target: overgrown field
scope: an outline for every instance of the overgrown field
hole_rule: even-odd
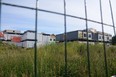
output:
[[[2,44],[1,42],[0,47],[0,77],[33,77],[34,59],[34,49],[29,49],[17,47],[13,45]],[[47,45],[38,49],[38,77],[64,77],[64,67],[65,69],[64,62],[64,44],[62,43],[58,43],[60,44],[55,44]],[[68,77],[88,77],[87,58],[86,44],[79,43],[75,42],[69,42],[67,46],[68,54]],[[97,44],[95,45],[90,45],[90,58],[91,64],[90,62],[91,68],[91,73],[92,77],[105,77],[105,73],[104,58],[104,53],[102,44]],[[106,46],[107,53],[108,67],[109,77],[116,74],[116,47],[112,46]]]

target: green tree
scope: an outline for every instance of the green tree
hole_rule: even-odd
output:
[[[116,35],[112,37],[112,44],[115,45],[116,45]]]

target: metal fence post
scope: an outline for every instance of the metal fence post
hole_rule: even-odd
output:
[[[88,32],[88,22],[87,17],[88,19],[87,14],[87,7],[86,0],[84,0],[85,10],[85,17],[86,21],[85,19],[86,23],[86,29],[87,35],[86,33],[87,39],[87,53],[88,65],[88,71],[89,77],[91,77],[91,73],[90,64],[90,54],[89,45]]]
[[[115,24],[113,14],[112,5],[110,0],[109,1],[109,3],[111,15],[113,27],[114,31],[114,35],[116,35],[115,26]]]
[[[37,28],[38,22],[37,24],[38,20],[38,9],[37,11],[38,4],[38,0],[36,0],[36,4],[35,17],[35,44],[34,48],[35,46],[34,50],[35,48],[34,53],[34,77],[38,77],[37,70],[38,72],[37,67],[38,69],[37,64],[37,30],[38,26]]]
[[[0,0],[0,32],[1,30],[1,22],[2,16],[1,18],[2,10],[2,6],[1,1],[3,0]]]
[[[66,1],[64,0],[64,34],[65,34],[64,38],[65,38],[64,42],[65,54],[65,77],[67,77],[67,29],[66,16]]]
[[[103,20],[102,9],[102,4],[101,0],[99,0],[100,4],[100,9],[101,21],[102,25],[101,23],[102,27],[102,31],[103,37],[103,42],[104,54],[104,59],[105,67],[105,71],[106,77],[108,77],[108,73],[107,62],[107,61],[106,48],[105,43],[104,30]]]

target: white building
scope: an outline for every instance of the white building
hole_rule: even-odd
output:
[[[13,30],[5,30],[3,31],[4,35],[4,40],[8,41],[12,41],[12,37],[16,36],[19,37],[23,34],[19,31]]]
[[[20,37],[22,36],[22,34],[21,31],[18,31],[18,30],[4,30],[2,33],[3,33],[3,37],[2,37],[3,38],[2,41],[6,42],[6,43],[13,44],[18,46],[21,46],[21,43],[20,42],[18,42],[19,41],[19,39],[21,39]],[[20,38],[17,40],[15,38]],[[17,42],[16,42],[17,41]]]
[[[4,30],[3,32],[4,36],[3,41],[4,41],[11,44],[15,44],[15,45],[27,48],[33,48],[35,43],[35,31],[29,30],[28,30],[23,33],[19,32],[21,31],[11,30]],[[41,46],[52,43],[55,43],[56,38],[55,35],[51,34],[53,35],[42,33],[38,33],[37,36],[37,45],[38,47]]]
[[[24,33],[21,38],[22,38],[22,47],[31,48],[33,48],[35,43],[35,31],[27,30],[29,31],[24,32]],[[37,45],[38,47],[44,45],[52,43],[55,43],[56,37],[55,39],[55,35],[53,35],[42,33],[38,33],[37,36]]]

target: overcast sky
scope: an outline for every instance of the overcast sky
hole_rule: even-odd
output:
[[[26,9],[16,8],[17,7],[2,6],[2,30],[7,29],[14,29],[23,31],[28,30],[34,30],[35,18],[35,11]],[[58,34],[64,32],[64,29],[63,16],[52,14],[38,11],[38,32],[51,33]],[[66,0],[66,2],[67,14],[68,14],[85,18],[84,7],[84,0]],[[39,0],[38,4],[38,8],[53,11],[63,13],[63,0]],[[97,20],[95,21],[100,21],[100,13],[99,0],[87,0],[87,7],[88,15],[88,19]],[[85,21],[83,20],[67,17],[67,31],[81,30],[86,28],[85,25]],[[109,0],[102,0],[103,14],[103,19],[104,23],[110,24],[112,25],[111,15],[110,13]],[[1,0],[4,2],[15,4],[32,7],[35,7],[35,0]],[[94,28],[101,32],[102,29],[100,24],[92,23],[93,22],[88,22],[89,28]],[[113,9],[114,16],[115,22],[116,24],[116,8],[115,10],[116,4],[116,0],[111,0],[112,5]],[[113,34],[113,28],[111,27],[104,26],[105,28],[105,32],[112,34]]]

